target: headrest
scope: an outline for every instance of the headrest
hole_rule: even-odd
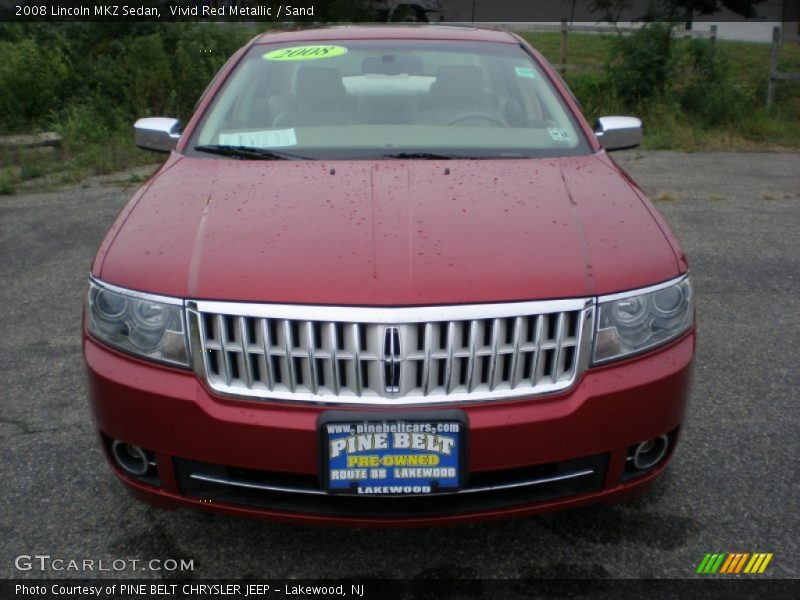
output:
[[[469,104],[480,103],[485,100],[484,81],[483,74],[480,67],[468,65],[446,65],[439,68],[434,82],[431,86],[431,96],[440,103],[453,104]]]
[[[341,73],[338,69],[330,67],[302,67],[297,71],[295,85],[295,92],[298,104],[305,106],[321,107],[340,106],[344,104],[346,99],[346,91],[342,79]]]
[[[388,75],[407,74],[415,74],[423,72],[423,62],[421,57],[416,55],[393,55],[390,54],[381,56],[370,56],[363,59],[362,64],[362,74],[384,74]]]

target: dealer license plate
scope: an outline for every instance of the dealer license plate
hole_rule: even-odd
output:
[[[330,493],[346,493],[363,496],[393,496],[426,495],[459,490],[465,478],[464,460],[466,449],[466,417],[459,410],[399,414],[390,418],[379,418],[373,413],[326,412],[320,418],[322,480],[323,488]]]

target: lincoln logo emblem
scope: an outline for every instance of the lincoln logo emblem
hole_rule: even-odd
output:
[[[400,366],[401,358],[399,332],[398,327],[386,327],[384,335],[384,354],[383,359],[385,383],[385,391],[389,394],[397,394],[400,390]]]

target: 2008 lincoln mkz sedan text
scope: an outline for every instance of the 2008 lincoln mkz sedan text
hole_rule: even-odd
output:
[[[142,118],[135,126],[139,146],[172,153],[157,173],[135,194],[104,239],[91,268],[83,347],[96,425],[114,472],[136,496],[165,507],[188,507],[289,521],[349,525],[429,525],[528,515],[600,501],[620,500],[642,492],[663,472],[676,446],[689,389],[695,342],[693,297],[685,258],[671,231],[640,189],[608,156],[606,151],[638,145],[642,123],[631,117],[604,117],[591,130],[567,87],[541,55],[511,33],[454,27],[347,27],[260,35],[231,58],[200,99],[194,116],[182,132],[173,118]]]

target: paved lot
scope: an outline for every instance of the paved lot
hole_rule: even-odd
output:
[[[13,570],[14,556],[42,553],[64,558],[194,558],[194,577],[358,577],[368,575],[403,577],[689,577],[706,551],[763,551],[776,553],[767,576],[800,578],[800,474],[797,457],[800,452],[800,373],[800,155],[627,153],[619,159],[650,195],[664,197],[657,204],[680,237],[690,258],[697,292],[700,332],[695,388],[683,441],[671,468],[649,496],[616,508],[596,507],[527,520],[414,532],[312,529],[185,512],[168,513],[151,508],[129,498],[104,463],[90,423],[80,354],[79,321],[89,262],[102,234],[134,190],[99,185],[47,193],[0,197],[0,302],[2,333],[0,348],[0,435],[2,442],[0,513],[0,577],[59,575]]]

